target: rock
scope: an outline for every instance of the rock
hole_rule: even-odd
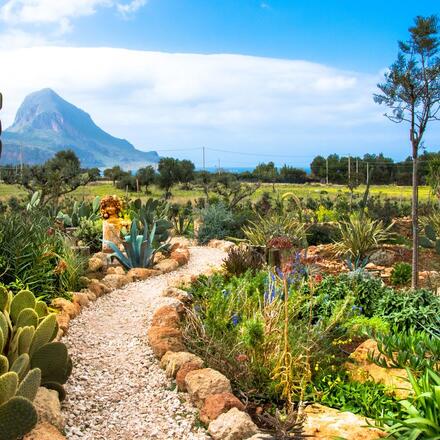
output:
[[[193,277],[189,274],[182,274],[177,276],[169,283],[170,287],[174,287],[179,288],[184,287],[190,287],[193,281]]]
[[[181,367],[178,371],[176,375],[176,383],[179,391],[187,391],[185,380],[186,377],[189,372],[192,371],[201,369],[203,366],[203,361],[201,365],[198,361],[194,361],[192,362],[188,362],[182,365]]]
[[[189,250],[186,248],[179,248],[171,252],[170,258],[176,261],[181,266],[186,264],[189,262],[190,256]]]
[[[88,289],[94,293],[97,298],[110,291],[110,288],[108,287],[103,283],[96,279],[92,279],[89,284]]]
[[[118,289],[129,283],[131,280],[127,275],[115,274],[108,274],[102,279],[102,283],[112,290]]]
[[[222,414],[228,412],[232,408],[236,408],[240,410],[240,411],[244,411],[245,407],[243,403],[236,397],[232,394],[227,392],[225,393],[214,394],[207,397],[203,406],[200,412],[200,420],[207,425],[212,421],[218,418]]]
[[[58,324],[59,329],[63,331],[64,334],[67,333],[69,326],[70,320],[70,316],[65,312],[61,312],[56,315],[56,319]]]
[[[274,437],[269,434],[259,433],[254,435],[253,436],[248,438],[247,440],[274,440]]]
[[[216,420],[212,421],[209,425],[208,431],[214,440],[241,440],[246,439],[258,433],[258,429],[248,414],[239,410],[234,407],[226,413],[220,415]]]
[[[337,438],[343,438],[347,440],[371,440],[386,437],[386,433],[378,429],[374,428],[366,427],[367,422],[365,418],[354,414],[350,412],[343,412],[317,404],[314,404],[307,407],[305,410],[306,417],[304,425],[304,433],[311,436],[316,439],[327,440]]]
[[[344,365],[349,375],[352,380],[358,381],[363,383],[369,380],[372,380],[377,383],[381,383],[388,387],[394,395],[399,398],[406,398],[411,390],[410,382],[404,379],[408,377],[405,369],[391,368],[383,368],[374,363],[369,361],[368,356],[368,352],[373,352],[376,356],[380,353],[377,348],[377,343],[373,339],[369,339],[361,344],[349,357],[353,362],[348,362]]]
[[[163,291],[161,295],[164,297],[168,297],[175,298],[184,303],[191,303],[193,300],[193,296],[184,290],[174,287],[168,287]]]
[[[156,264],[155,268],[163,273],[168,273],[173,271],[177,269],[179,266],[178,262],[172,259],[163,259],[163,260]]]
[[[205,368],[198,370],[190,371],[185,378],[185,384],[192,401],[200,408],[202,407],[206,399],[209,395],[227,392],[231,393],[232,391],[229,379],[219,372],[210,368]]]
[[[54,300],[53,298],[51,305],[52,307],[68,314],[71,319],[75,318],[79,314],[81,310],[81,306],[77,303],[74,303],[64,298],[55,298]]]
[[[208,243],[208,247],[215,248],[222,250],[225,252],[228,252],[231,248],[235,246],[236,245],[232,242],[224,240],[220,240],[214,239]]]
[[[131,277],[133,281],[140,281],[145,280],[153,276],[160,274],[160,271],[152,269],[144,268],[135,268],[130,270],[127,274],[127,276]]]
[[[97,297],[96,297],[95,293],[94,293],[90,290],[88,289],[83,292],[88,296],[86,297],[90,300],[88,301],[96,301]]]
[[[180,316],[175,306],[171,305],[167,305],[158,308],[154,313],[152,320],[151,326],[161,326],[172,327],[178,329],[180,328]]]
[[[104,252],[98,252],[92,255],[93,259],[94,258],[100,259],[105,267],[109,265],[110,261],[109,254],[108,254]]]
[[[104,262],[100,259],[95,257],[91,257],[88,262],[88,272],[97,272],[102,270],[105,266]]]
[[[90,280],[89,278],[85,276],[81,276],[79,279],[79,284],[81,287],[82,288],[87,288],[90,282]]]
[[[393,265],[394,264],[395,256],[394,252],[391,251],[386,249],[379,249],[375,251],[369,256],[369,257],[368,261],[373,264],[377,266],[384,266],[388,267]]]
[[[46,422],[54,426],[59,430],[62,431],[65,425],[63,417],[61,411],[61,406],[58,395],[57,391],[52,390],[42,387],[40,387],[35,398],[33,402],[38,414],[39,422]]]
[[[78,303],[81,307],[88,307],[90,301],[86,293],[82,292],[76,292],[72,294],[73,301],[74,303]]]
[[[107,268],[106,274],[110,274],[125,275],[126,273],[122,266],[112,266]]]
[[[203,364],[203,360],[199,357],[191,353],[187,352],[174,352],[168,351],[162,358],[160,364],[161,368],[165,369],[168,377],[175,377],[180,368],[186,363],[191,362],[199,365],[199,368],[201,368]]]
[[[63,440],[67,438],[59,432],[57,428],[46,422],[39,422],[34,429],[23,438],[23,440]]]
[[[180,248],[187,248],[191,246],[191,242],[188,238],[181,236],[175,236],[177,237],[172,237],[170,241],[170,246],[171,244],[170,251],[172,252]]]
[[[148,330],[148,337],[149,343],[154,353],[158,358],[162,358],[167,351],[171,351],[175,352],[184,351],[185,347],[183,343],[182,334],[180,330],[173,327],[153,326]]]

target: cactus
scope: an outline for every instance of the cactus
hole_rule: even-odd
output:
[[[424,228],[425,235],[424,236],[420,236],[419,241],[420,246],[427,248],[433,249],[437,252],[436,253],[440,254],[440,238],[437,238],[436,232],[434,226],[430,223],[428,223]]]
[[[9,294],[7,290],[4,286],[0,286],[0,311],[1,311],[5,310],[7,303],[8,305],[9,298]]]
[[[13,363],[10,368],[10,372],[14,372],[18,375],[20,382],[24,378],[29,371],[30,363],[30,359],[28,353],[23,353],[25,354],[20,355]]]
[[[15,372],[8,372],[0,376],[0,405],[2,405],[14,397],[17,391],[19,382],[19,375]]]
[[[34,296],[30,291],[26,290],[22,290],[15,295],[12,300],[10,304],[10,316],[12,321],[16,322],[21,311],[27,308],[34,309],[36,304],[36,300]]]
[[[28,326],[32,326],[36,328],[38,325],[39,318],[38,315],[34,309],[30,308],[25,308],[27,309],[22,309],[17,318],[15,325],[16,328]]]
[[[41,370],[37,368],[30,370],[21,382],[16,393],[17,396],[25,397],[32,402],[35,398],[41,383]]]
[[[31,431],[38,421],[38,418],[36,410],[31,401],[21,396],[17,396],[7,401],[7,402],[0,406],[0,438],[3,440],[16,440],[23,437],[26,434]]]
[[[53,342],[46,344],[33,354],[31,361],[31,367],[41,369],[42,373],[42,382],[43,386],[47,382],[55,382],[61,384],[65,384],[71,372],[71,362],[65,344],[58,342]]]
[[[40,348],[44,345],[48,343],[53,339],[55,330],[57,325],[56,318],[56,314],[50,314],[42,320],[42,321],[36,329],[34,336],[32,340],[29,352],[31,356]]]

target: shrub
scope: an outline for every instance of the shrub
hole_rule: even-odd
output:
[[[313,223],[308,225],[306,235],[308,245],[315,245],[332,243],[336,241],[340,238],[339,229],[336,224],[328,223]]]
[[[408,284],[411,279],[412,274],[412,270],[411,265],[407,263],[402,262],[395,264],[391,273],[391,278],[390,280],[393,286],[404,286]]]
[[[200,211],[200,216],[201,224],[198,231],[198,240],[202,245],[213,239],[224,239],[232,235],[234,222],[235,220],[231,211],[222,203],[212,204]]]
[[[80,244],[84,245],[89,247],[91,252],[95,253],[100,251],[102,247],[102,221],[96,221],[89,219],[85,218],[81,218],[80,220],[78,229],[75,231],[74,236],[78,239]]]
[[[315,214],[316,214],[317,221],[320,223],[325,222],[330,222],[337,221],[338,219],[338,215],[336,211],[327,208],[322,205],[320,205]]]
[[[384,291],[382,297],[377,301],[375,314],[382,317],[388,321],[392,326],[396,326],[399,330],[404,331],[414,328],[418,330],[438,331],[439,326],[440,306],[440,297],[425,289],[400,291],[399,292],[389,289]]]
[[[223,267],[229,275],[233,275],[237,276],[242,274],[249,270],[254,273],[262,268],[265,261],[263,255],[254,248],[246,245],[239,245],[231,248],[228,252],[228,254],[223,263]]]
[[[382,222],[372,220],[365,216],[358,214],[352,214],[348,221],[339,223],[339,230],[341,238],[334,245],[337,255],[362,259],[366,257],[368,253],[388,238],[389,234],[388,232],[389,228],[384,228]]]

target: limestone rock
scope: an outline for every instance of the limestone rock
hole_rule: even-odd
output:
[[[106,272],[108,274],[126,275],[124,274],[126,273],[122,266],[111,266],[110,268],[109,266]]]
[[[35,398],[33,402],[38,414],[39,422],[46,422],[54,426],[59,430],[62,431],[65,425],[63,417],[61,411],[61,406],[58,395],[57,391],[52,390],[42,387],[40,387]]]
[[[64,298],[55,298],[54,300],[53,298],[51,305],[52,307],[68,314],[71,319],[75,318],[79,314],[81,310],[81,306],[77,303],[74,303]]]
[[[162,358],[164,354],[168,351],[173,351],[177,352],[186,350],[183,343],[182,334],[180,330],[173,327],[151,326],[148,332],[148,337],[149,343],[154,353],[158,358]]]
[[[192,295],[185,291],[176,287],[168,287],[163,291],[161,295],[164,297],[168,297],[175,298],[184,303],[188,303],[192,302],[193,298]]]
[[[236,408],[240,410],[240,411],[244,411],[245,407],[243,403],[236,397],[232,393],[224,393],[214,394],[207,397],[203,406],[200,412],[200,420],[207,425],[212,421],[218,418],[222,414],[228,412],[232,408]]]
[[[73,301],[74,303],[78,303],[81,307],[88,307],[90,302],[90,301],[86,293],[82,292],[76,292],[72,294]]]
[[[232,391],[229,379],[219,372],[210,368],[203,368],[205,369],[195,370],[188,373],[185,378],[185,384],[192,401],[200,408],[204,405],[205,400],[209,395],[227,392],[231,393]]]
[[[157,264],[156,264],[155,268],[163,273],[168,273],[173,271],[177,269],[179,266],[178,262],[172,259],[164,259]]]
[[[70,316],[65,312],[61,312],[56,315],[56,319],[58,324],[59,329],[63,331],[64,334],[67,333],[69,326],[70,320]]]
[[[140,281],[145,280],[153,276],[157,276],[160,272],[156,270],[152,269],[144,268],[135,268],[130,270],[127,274],[130,278],[131,277],[133,281]]]
[[[23,438],[23,440],[64,440],[67,438],[59,432],[55,427],[50,424],[46,422],[39,422],[34,429]]]
[[[88,262],[88,272],[97,272],[102,270],[105,266],[104,262],[100,259],[95,257],[91,257]]]
[[[391,250],[383,249],[379,249],[375,251],[369,256],[369,262],[377,266],[384,266],[388,267],[393,265],[395,258],[395,254]]]
[[[111,290],[104,284],[98,280],[96,279],[92,279],[89,284],[88,289],[94,293],[97,298]]]
[[[176,236],[171,238],[170,242],[171,248],[170,247],[171,252],[172,252],[179,248],[187,248],[191,246],[191,242],[188,238],[181,236]]]
[[[190,256],[189,250],[186,248],[179,248],[171,252],[170,258],[176,261],[181,266],[186,264],[189,262]]]
[[[85,276],[81,276],[79,279],[79,285],[83,288],[87,288],[90,282],[90,280],[89,278]]]
[[[224,240],[220,240],[214,239],[208,243],[208,247],[215,248],[222,250],[225,252],[228,252],[231,248],[235,246],[236,245],[232,242]]]
[[[176,328],[180,328],[180,316],[175,306],[171,305],[167,305],[158,308],[154,313],[152,320],[151,326],[163,326]]]
[[[102,283],[106,285],[110,290],[118,289],[129,283],[131,281],[130,278],[125,275],[115,274],[108,274],[102,279]]]
[[[247,439],[258,433],[258,428],[253,422],[248,414],[239,410],[236,408],[232,408],[226,413],[222,414],[215,420],[209,424],[208,432],[212,436],[214,440],[240,440]]]
[[[83,292],[87,295],[88,300],[94,302],[92,301],[96,301],[97,297],[93,291],[92,293],[92,291],[88,289]]]
[[[411,384],[403,378],[407,378],[407,373],[405,369],[391,368],[384,368],[368,360],[368,353],[371,351],[375,356],[379,354],[376,341],[369,339],[361,344],[349,357],[354,363],[348,362],[344,364],[351,379],[364,383],[368,380],[372,380],[377,383],[382,383],[390,389],[397,398],[406,398],[411,390]]]
[[[203,360],[199,357],[191,353],[187,352],[174,352],[168,351],[162,358],[160,364],[161,368],[165,369],[166,373],[168,377],[175,377],[180,368],[185,364],[189,362],[195,363],[199,365],[199,368],[201,368],[203,364]]]
[[[201,366],[199,362],[193,361],[195,362],[188,362],[182,365],[180,369],[178,371],[176,375],[176,383],[179,391],[187,391],[185,380],[186,377],[189,372],[192,371],[201,369],[203,366],[203,362]]]
[[[312,436],[316,439],[328,440],[336,438],[343,438],[347,440],[370,440],[387,437],[385,432],[375,428],[366,427],[366,419],[350,412],[343,412],[317,404],[308,406],[305,410],[306,416],[304,427],[304,434]]]

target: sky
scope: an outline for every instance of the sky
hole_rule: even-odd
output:
[[[414,16],[440,14],[440,0],[399,1],[297,0],[0,0],[0,89],[4,96],[4,107],[1,113],[4,128],[12,123],[16,111],[26,94],[47,87],[52,88],[64,98],[88,112],[99,126],[114,135],[128,140],[141,150],[157,150],[160,154],[191,159],[200,167],[202,160],[202,147],[206,147],[206,165],[230,167],[252,166],[262,161],[274,160],[278,164],[306,166],[316,154],[360,155],[380,152],[399,160],[409,155],[408,126],[394,124],[383,116],[386,109],[375,104],[372,97],[386,69],[397,57],[397,40],[406,40]],[[425,146],[430,150],[440,150],[440,122],[431,126],[425,138]]]

